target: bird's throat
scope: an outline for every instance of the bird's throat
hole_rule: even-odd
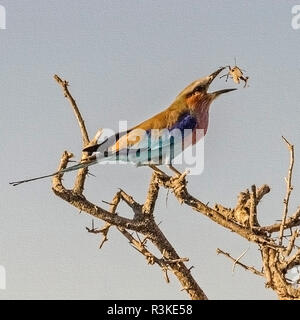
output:
[[[193,111],[194,115],[195,114],[197,121],[197,129],[203,129],[204,131],[204,135],[206,134],[209,122],[209,110],[211,102],[211,100],[207,99],[206,100],[202,100],[201,103],[199,103],[195,104]]]

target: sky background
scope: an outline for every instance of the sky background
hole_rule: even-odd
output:
[[[0,290],[0,299],[188,299],[174,276],[167,285],[158,266],[148,266],[144,257],[138,254],[118,232],[111,230],[108,242],[99,250],[100,237],[86,233],[85,226],[91,226],[92,217],[82,214],[52,193],[50,179],[15,187],[9,186],[7,182],[52,172],[57,168],[62,152],[66,149],[80,157],[81,137],[72,111],[52,76],[56,73],[70,82],[70,88],[82,112],[91,136],[101,127],[117,129],[119,120],[128,120],[130,125],[134,125],[167,107],[184,87],[197,78],[208,75],[222,65],[233,64],[236,56],[238,65],[247,70],[250,87],[223,96],[212,104],[208,133],[205,139],[205,167],[202,175],[189,177],[189,191],[204,202],[217,203],[233,207],[238,193],[254,184],[259,185],[267,183],[272,189],[259,206],[259,219],[262,224],[270,224],[281,217],[283,196],[285,191],[284,177],[287,171],[289,155],[280,135],[286,136],[296,147],[296,160],[291,212],[299,205],[300,172],[299,168],[300,144],[299,109],[300,95],[300,31],[291,28],[291,8],[300,1],[136,1],[56,0],[46,1],[0,0],[0,4],[5,6],[7,15],[7,30],[0,30],[0,96],[2,151],[0,155],[0,264],[7,269],[7,290]],[[192,272],[201,287],[210,299],[276,299],[275,293],[264,287],[264,280],[239,268],[232,274],[232,263],[225,257],[216,255],[217,246],[237,257],[250,245],[246,241],[185,206],[180,206],[171,194],[166,208],[166,191],[162,189],[154,216],[180,256],[191,258],[188,266],[195,266]],[[140,202],[144,201],[151,173],[150,169],[111,165],[94,167],[90,170],[96,177],[89,177],[86,186],[86,197],[100,205],[102,200],[110,201],[119,187],[123,188]],[[260,268],[259,251],[252,244],[243,262]],[[215,81],[214,90],[227,87],[224,80]],[[119,213],[130,215],[129,209],[121,205]],[[69,187],[74,175],[70,174],[65,180]]]

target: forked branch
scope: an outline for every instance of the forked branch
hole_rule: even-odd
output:
[[[150,265],[157,264],[162,270],[166,281],[170,282],[169,273],[173,273],[179,281],[183,289],[187,292],[191,299],[207,299],[205,294],[191,274],[191,268],[187,268],[186,263],[188,259],[179,256],[173,246],[168,240],[160,229],[154,218],[154,211],[160,188],[165,188],[172,191],[179,203],[187,205],[197,212],[212,220],[222,227],[234,232],[249,242],[256,244],[261,252],[262,262],[262,272],[241,262],[242,255],[237,259],[233,258],[230,254],[218,249],[218,254],[224,255],[234,262],[234,266],[238,265],[256,275],[266,277],[266,286],[276,291],[280,299],[300,299],[300,289],[288,280],[286,276],[291,269],[300,264],[300,250],[297,244],[300,232],[297,228],[300,224],[300,208],[289,217],[289,201],[292,190],[292,178],[294,162],[294,146],[283,138],[290,151],[290,165],[286,181],[287,187],[282,218],[281,222],[268,226],[261,226],[258,221],[258,213],[259,205],[264,196],[270,192],[269,186],[265,185],[258,187],[253,185],[250,192],[248,189],[240,193],[235,207],[231,209],[219,204],[211,207],[190,194],[187,189],[187,172],[179,174],[175,170],[175,176],[170,176],[155,167],[150,182],[145,202],[141,204],[121,189],[109,203],[111,207],[107,210],[98,205],[87,200],[83,193],[88,169],[79,170],[72,189],[66,189],[62,183],[63,173],[57,174],[53,177],[52,188],[55,194],[75,207],[96,219],[104,221],[105,225],[99,229],[95,229],[94,225],[86,230],[92,233],[102,235],[100,247],[108,240],[108,233],[111,227],[115,227],[129,242],[134,249],[144,256]],[[78,107],[68,88],[68,82],[55,75],[55,79],[61,87],[65,96],[69,101],[77,119],[81,134],[84,147],[94,145],[100,136],[102,131],[98,131],[93,139],[89,140],[88,133]],[[120,201],[124,201],[130,208],[132,212],[132,218],[127,218],[116,212]],[[61,158],[58,171],[66,168],[70,159],[74,156],[65,150]],[[150,242],[161,252],[161,257],[155,256],[147,246]],[[284,235],[285,229],[292,229],[291,236]],[[81,162],[87,155],[84,151],[81,156]],[[279,232],[279,237],[274,236],[275,232]],[[286,245],[284,239],[288,240]]]

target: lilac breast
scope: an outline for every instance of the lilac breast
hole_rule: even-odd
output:
[[[208,128],[209,118],[209,114],[208,110],[206,111],[204,111],[197,113],[196,117],[197,119],[197,129],[202,129],[204,130],[204,134],[206,134]]]

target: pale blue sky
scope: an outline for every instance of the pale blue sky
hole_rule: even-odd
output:
[[[81,140],[77,126],[70,108],[52,77],[55,72],[70,81],[71,89],[80,107],[91,135],[100,127],[118,128],[118,120],[127,120],[133,125],[165,108],[188,83],[215,70],[221,65],[232,64],[235,56],[250,77],[249,86],[221,98],[212,105],[209,130],[205,140],[205,168],[202,175],[189,177],[189,188],[192,194],[207,202],[233,206],[238,193],[253,184],[269,184],[273,190],[260,205],[260,221],[268,224],[281,217],[283,194],[285,190],[283,178],[287,171],[288,153],[281,139],[282,134],[296,145],[295,186],[292,209],[299,204],[300,173],[298,160],[300,147],[299,107],[300,97],[300,31],[291,28],[291,9],[298,1],[149,1],[0,0],[7,10],[7,30],[0,30],[1,74],[0,80],[1,132],[2,140],[0,193],[0,265],[5,266],[7,274],[7,290],[0,292],[0,299],[44,298],[111,299],[186,299],[187,295],[181,291],[176,279],[172,277],[168,286],[159,267],[147,265],[144,258],[131,248],[122,236],[113,230],[102,250],[97,250],[100,239],[85,232],[85,226],[91,224],[91,217],[82,214],[52,194],[50,179],[13,188],[8,185],[8,181],[51,172],[57,167],[62,151],[67,149],[79,157],[81,148]],[[165,203],[166,192],[162,191],[157,205],[156,220],[162,222],[161,227],[180,255],[190,258],[189,265],[194,265],[193,274],[210,299],[276,299],[272,291],[265,289],[263,280],[238,268],[233,275],[231,262],[216,254],[217,246],[237,257],[248,247],[248,243],[186,207],[181,207],[170,194],[167,209]],[[92,171],[97,177],[88,179],[85,192],[89,198],[98,203],[111,200],[118,187],[122,187],[141,201],[145,198],[150,169],[125,166],[95,166]],[[252,245],[243,262],[259,267],[259,251]],[[226,84],[220,79],[213,87],[220,89]],[[123,205],[119,212],[130,213]]]

